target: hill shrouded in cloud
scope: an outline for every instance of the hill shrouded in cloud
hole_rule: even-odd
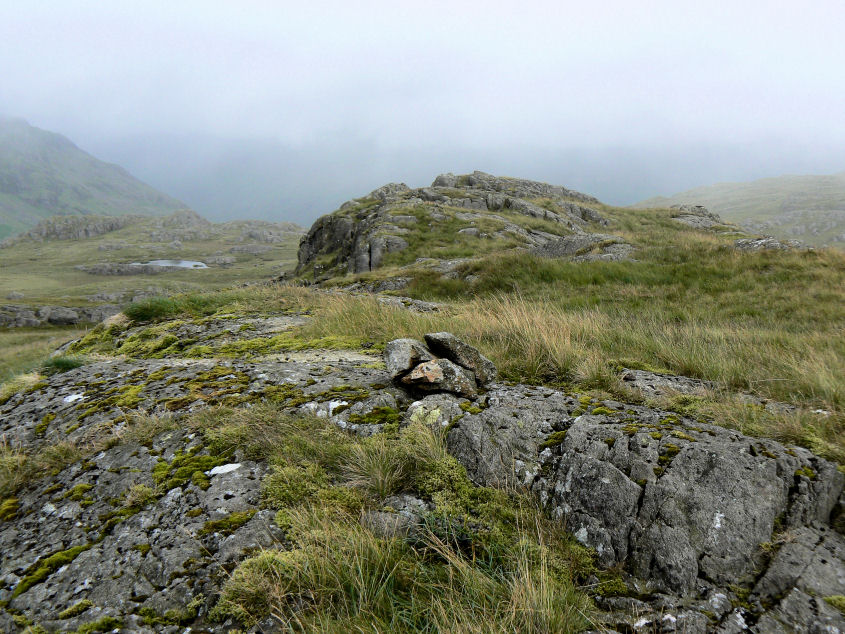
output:
[[[136,179],[121,167],[104,162],[85,152],[64,136],[31,126],[22,119],[0,118],[0,239],[27,230],[45,218],[56,215],[83,215],[90,214],[117,215],[130,214],[163,215],[187,206],[183,203],[162,193]]]
[[[663,207],[676,204],[702,204],[731,221],[739,223],[754,231],[786,238],[797,238],[808,244],[845,246],[845,172],[829,175],[784,176],[737,183],[720,183],[695,188],[668,197],[658,196],[637,203],[636,208]]]

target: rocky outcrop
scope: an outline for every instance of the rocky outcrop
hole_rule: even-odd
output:
[[[695,228],[704,229],[708,229],[712,227],[723,223],[719,215],[710,211],[705,207],[701,205],[680,204],[669,207],[672,211],[672,219],[678,222]]]
[[[0,402],[0,433],[10,446],[35,451],[52,446],[101,444],[94,454],[66,465],[54,476],[32,478],[4,505],[0,531],[0,627],[13,631],[12,615],[22,615],[48,629],[75,629],[104,617],[120,619],[129,631],[163,631],[163,621],[150,623],[151,615],[172,614],[180,626],[225,633],[234,624],[207,622],[207,615],[231,567],[257,549],[279,547],[285,539],[259,500],[261,481],[269,467],[235,448],[216,454],[179,417],[218,404],[249,407],[270,398],[290,411],[314,413],[362,437],[383,431],[386,420],[424,423],[445,430],[447,446],[477,484],[530,489],[561,528],[595,550],[597,562],[621,572],[617,591],[596,596],[603,628],[629,632],[843,631],[845,619],[823,599],[845,594],[845,540],[830,524],[843,513],[843,476],[834,465],[803,449],[760,439],[648,406],[593,399],[546,387],[495,383],[495,368],[483,355],[448,332],[390,342],[384,353],[385,370],[374,366],[374,357],[341,350],[328,366],[325,358],[247,361],[191,358],[133,359],[106,359],[52,377]],[[191,339],[204,344],[250,334],[264,340],[305,318],[291,315],[272,319],[218,319],[176,323],[163,337],[172,344]],[[380,536],[415,539],[429,502],[399,493],[388,500],[393,511],[370,509],[360,521]],[[479,394],[471,402],[442,382],[403,381],[413,374],[435,376],[433,365],[473,384]],[[152,429],[144,440],[133,435],[128,413],[132,409],[173,415],[164,429]],[[147,342],[139,325],[120,334],[125,342]],[[72,612],[84,600],[88,608]]]
[[[803,246],[799,241],[793,240],[788,240],[782,241],[772,237],[768,236],[766,237],[739,239],[735,241],[734,245],[737,250],[744,251],[781,250],[781,251],[799,248]]]
[[[463,416],[448,434],[449,448],[479,484],[505,485],[522,484],[535,492],[551,515],[564,523],[579,541],[594,548],[603,565],[624,565],[633,577],[644,581],[637,589],[642,596],[673,596],[708,613],[712,596],[735,596],[736,586],[746,587],[742,609],[725,609],[717,619],[727,628],[731,619],[752,623],[778,622],[787,629],[811,624],[845,626],[842,615],[811,597],[838,595],[845,589],[845,563],[842,558],[843,538],[830,528],[831,517],[839,512],[844,478],[835,465],[812,455],[808,450],[744,436],[736,432],[645,407],[612,402],[585,404],[552,389],[496,386],[485,396],[483,412]],[[804,547],[782,548],[769,564],[771,545],[794,534],[803,535]],[[819,553],[816,568],[811,572],[813,558],[800,548]],[[706,620],[700,628],[686,631],[710,631]]]
[[[541,246],[561,236],[521,226],[508,214],[535,218],[559,225],[562,233],[589,233],[590,224],[606,225],[606,221],[593,206],[600,203],[594,198],[565,188],[527,180],[496,177],[480,172],[462,176],[447,174],[438,176],[430,187],[412,189],[402,183],[391,183],[375,190],[365,197],[344,203],[335,213],[319,218],[300,242],[296,273],[312,275],[316,280],[331,273],[362,273],[381,267],[387,255],[408,250],[412,237],[426,230],[436,231],[441,224],[457,221],[456,233],[463,237],[483,240],[491,237],[515,239],[529,247]],[[493,220],[502,227],[493,236],[472,225],[477,220]]]
[[[620,237],[606,234],[580,234],[546,241],[541,245],[533,248],[531,252],[544,257],[569,258],[575,261],[619,261],[629,259],[634,248]]]
[[[121,308],[113,304],[103,304],[96,306],[74,307],[52,306],[45,306],[35,307],[16,305],[0,305],[0,327],[33,327],[47,325],[71,325],[83,323],[97,323],[120,312]]]
[[[72,216],[58,216],[44,220],[28,231],[20,235],[0,243],[0,247],[7,246],[23,241],[43,242],[49,240],[79,240],[94,237],[119,230],[142,219],[144,216],[130,215],[119,216],[76,215]]]
[[[76,269],[92,275],[110,276],[155,275],[171,272],[175,272],[200,268],[206,268],[206,266],[199,266],[189,267],[144,263],[101,262],[87,265],[75,265]]]

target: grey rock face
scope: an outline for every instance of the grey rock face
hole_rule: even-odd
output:
[[[171,272],[176,272],[185,270],[184,268],[176,266],[169,266],[153,264],[140,264],[104,262],[87,265],[76,265],[74,268],[93,275],[114,276],[141,275],[154,275]]]
[[[762,627],[772,627],[772,631],[817,631],[822,632],[845,631],[845,616],[825,601],[824,597],[845,595],[845,538],[828,527],[819,524],[809,527],[803,527],[784,536],[782,544],[772,544],[777,551],[764,574],[755,585],[751,597],[753,601],[765,606],[771,606],[758,622],[758,631],[768,631]]]
[[[801,242],[794,240],[781,241],[773,237],[762,237],[758,238],[739,239],[734,242],[736,250],[745,251],[778,250],[788,250],[802,247]]]
[[[97,323],[120,312],[120,307],[113,304],[103,304],[98,306],[91,306],[68,308],[70,307],[43,306],[33,309],[29,307],[16,305],[6,305],[0,306],[0,326],[10,327],[30,327],[48,324],[59,325],[68,325],[82,323]]]
[[[663,396],[674,393],[698,395],[703,395],[709,390],[715,389],[717,385],[713,382],[681,376],[662,374],[640,370],[625,369],[621,375],[621,379],[644,394],[650,396]]]
[[[599,202],[593,198],[565,188],[527,180],[499,178],[479,172],[468,175],[440,175],[432,186],[413,190],[402,184],[391,183],[375,190],[365,197],[344,203],[336,213],[319,218],[300,242],[296,274],[312,273],[317,280],[329,272],[361,273],[374,270],[383,265],[385,255],[406,249],[409,243],[398,234],[407,234],[407,227],[425,222],[431,225],[444,221],[448,216],[441,212],[443,206],[473,210],[478,218],[492,217],[487,211],[505,210],[559,224],[575,233],[587,233],[587,223],[608,224],[598,211],[585,205]],[[529,246],[537,246],[559,237],[539,231],[524,229],[502,215],[495,218],[506,223],[505,235]],[[478,227],[463,227],[459,230],[463,235],[481,239],[487,237]],[[531,201],[538,198],[550,198],[548,209]],[[406,212],[404,208],[411,209],[418,215],[422,208],[428,216],[424,219]],[[619,259],[619,249],[604,254],[606,259]]]
[[[59,307],[55,307],[50,310],[47,319],[51,324],[60,325],[68,325],[77,323],[81,320],[79,314],[75,311],[69,308]]]
[[[553,516],[565,522],[578,540],[596,549],[602,563],[624,562],[634,575],[648,580],[653,589],[675,594],[693,593],[701,583],[726,586],[748,577],[757,566],[761,543],[770,541],[776,525],[797,528],[827,523],[843,486],[843,476],[833,465],[800,448],[788,448],[772,441],[748,438],[729,430],[682,419],[675,415],[633,406],[612,415],[570,415],[576,404],[559,394],[514,392],[515,388],[496,387],[486,397],[487,408],[478,414],[464,417],[448,434],[450,451],[464,464],[474,481],[495,486],[517,481],[532,487]]]
[[[562,258],[569,257],[576,261],[589,261],[601,259],[608,260],[616,260],[627,259],[633,250],[632,246],[624,242],[621,237],[605,234],[580,234],[561,238],[556,237],[544,242],[533,248],[532,252],[545,257],[551,257]]]
[[[709,211],[706,207],[699,205],[683,204],[681,205],[674,205],[670,208],[673,210],[672,219],[677,222],[696,228],[703,229],[707,229],[717,225],[723,224],[719,215]]]
[[[432,352],[437,355],[444,357],[473,372],[480,386],[487,387],[495,380],[497,373],[496,368],[492,361],[484,356],[475,348],[467,344],[449,332],[437,332],[424,335],[425,340]]]

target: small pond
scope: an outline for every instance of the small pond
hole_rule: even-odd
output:
[[[162,259],[164,260],[154,260],[147,262],[133,262],[132,265],[149,265],[175,267],[193,269],[203,269],[208,268],[206,264],[199,261]]]

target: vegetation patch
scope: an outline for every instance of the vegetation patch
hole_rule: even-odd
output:
[[[122,619],[108,616],[105,616],[95,621],[81,625],[76,631],[76,634],[91,634],[103,632],[109,632],[115,629],[119,629],[123,627],[123,623]]]
[[[62,620],[73,618],[81,614],[94,605],[92,601],[85,599],[76,603],[72,606],[59,613],[58,618]]]
[[[26,591],[33,586],[43,581],[59,568],[70,563],[80,554],[91,548],[91,544],[84,545],[73,547],[63,551],[59,551],[41,559],[27,569],[15,588],[12,594],[13,599]]]
[[[548,436],[544,442],[540,444],[540,450],[557,446],[563,443],[566,437],[567,432],[564,430],[560,431],[554,432]]]
[[[462,467],[445,450],[441,438],[425,426],[413,424],[404,430],[357,440],[339,437],[339,455],[333,451],[315,455],[306,443],[308,459],[303,463],[304,452],[278,452],[278,459],[286,462],[284,477],[286,494],[294,483],[307,482],[307,491],[274,498],[284,506],[277,519],[295,545],[291,551],[267,551],[242,563],[229,580],[212,615],[218,619],[234,617],[248,627],[270,612],[290,618],[306,631],[317,624],[406,630],[453,631],[480,618],[496,629],[507,626],[521,630],[527,623],[521,609],[509,609],[521,603],[526,585],[550,601],[545,609],[532,612],[532,618],[550,626],[550,631],[581,627],[590,602],[574,588],[573,576],[591,568],[589,553],[557,533],[521,533],[522,526],[538,532],[538,513],[526,497],[473,486]],[[366,493],[371,505],[396,490],[413,492],[433,502],[437,510],[426,522],[426,538],[417,543],[378,537],[356,521],[362,498],[354,498],[352,516],[345,503],[356,488]],[[328,428],[332,423],[313,419],[305,425]],[[294,437],[304,428],[293,426]],[[294,448],[301,440],[288,439]]]
[[[228,456],[216,456],[200,453],[201,447],[195,447],[186,451],[177,450],[171,462],[161,459],[153,468],[152,477],[160,491],[165,492],[191,482],[202,488],[206,488],[211,484],[205,472],[228,461]]]
[[[16,518],[19,507],[19,500],[13,497],[4,499],[0,503],[0,521],[10,521]]]
[[[228,534],[232,533],[244,525],[255,515],[256,511],[252,508],[251,510],[236,512],[230,514],[224,518],[216,520],[211,520],[205,523],[198,533],[199,536],[209,535],[215,533]]]
[[[845,596],[841,595],[833,595],[831,596],[824,597],[824,600],[829,604],[840,611],[845,616]]]
[[[44,363],[41,369],[42,373],[47,376],[66,372],[80,367],[88,363],[86,358],[78,356],[56,356],[54,357],[49,357]]]

